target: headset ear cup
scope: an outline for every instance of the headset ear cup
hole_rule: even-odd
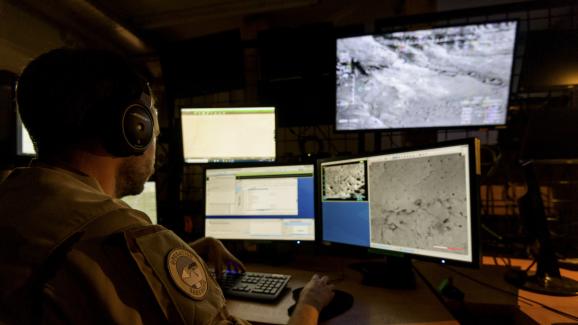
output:
[[[126,143],[129,152],[133,155],[143,153],[147,149],[153,138],[153,118],[149,109],[140,104],[132,104],[125,109],[122,122],[122,132],[124,143]]]
[[[140,103],[132,103],[118,113],[113,119],[112,127],[104,132],[105,136],[105,145],[108,152],[113,155],[119,157],[125,157],[144,153],[152,141],[154,132],[154,121],[151,111],[147,107]]]

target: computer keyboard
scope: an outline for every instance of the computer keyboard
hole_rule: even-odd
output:
[[[275,300],[285,288],[291,277],[290,275],[282,274],[251,272],[240,273],[224,272],[223,274],[223,278],[220,282],[221,289],[226,297],[238,297],[256,300]]]

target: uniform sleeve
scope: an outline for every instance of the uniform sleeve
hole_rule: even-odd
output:
[[[222,292],[217,283],[209,273],[205,263],[190,247],[171,231],[155,225],[133,227],[103,238],[93,235],[92,239],[83,240],[68,254],[66,263],[56,277],[45,286],[45,305],[46,315],[66,323],[101,324],[105,323],[128,324],[250,324],[246,321],[235,318],[228,313]]]
[[[240,322],[229,315],[221,289],[210,274],[204,261],[184,242],[172,232],[159,226],[131,230],[125,233],[126,242],[132,257],[151,288],[158,302],[163,304],[167,307],[174,306],[179,316],[185,324],[198,324],[202,323],[217,324],[234,324]]]

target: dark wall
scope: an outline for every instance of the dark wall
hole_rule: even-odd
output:
[[[0,70],[0,169],[9,168],[12,164],[13,166],[16,153],[16,121],[15,98],[15,84],[17,76],[13,73],[5,70]]]
[[[311,126],[323,124],[331,124],[333,120],[334,92],[334,79],[333,74],[335,59],[334,31],[332,25],[325,23],[293,27],[277,28],[264,31],[258,34],[257,43],[261,75],[258,92],[260,98],[264,104],[276,106],[278,114],[278,126],[282,127],[293,126]]]
[[[520,85],[521,90],[528,91],[543,90],[555,87],[572,85],[578,83],[578,30],[564,29],[566,30],[543,30],[529,31],[527,34],[525,52],[523,59],[523,66]]]
[[[189,97],[244,87],[244,59],[239,30],[234,30],[168,45],[164,47],[160,54],[161,62],[166,86],[171,95],[177,98]]]

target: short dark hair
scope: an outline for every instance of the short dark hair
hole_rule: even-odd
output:
[[[59,152],[83,143],[89,139],[102,139],[107,120],[131,101],[138,99],[148,86],[145,81],[125,58],[113,52],[91,49],[56,49],[43,54],[31,62],[23,71],[19,79],[16,92],[19,114],[30,135],[39,156],[48,153]]]

